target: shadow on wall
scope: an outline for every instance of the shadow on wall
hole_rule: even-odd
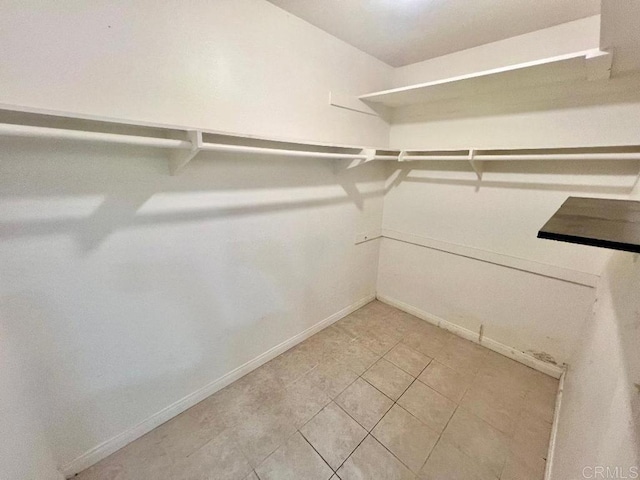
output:
[[[35,399],[34,414],[57,461],[64,464],[93,447],[218,378],[309,326],[360,294],[363,262],[374,252],[372,243],[355,248],[351,228],[369,214],[367,201],[372,200],[374,210],[381,209],[385,171],[375,162],[348,170],[349,161],[301,160],[203,153],[178,176],[170,177],[164,151],[21,139],[2,140],[0,196],[0,261],[3,265],[0,296],[0,348],[15,348],[11,362],[21,374],[27,398]]]
[[[537,161],[492,161],[483,163],[483,177],[479,180],[468,162],[424,161],[413,161],[402,164],[396,169],[394,181],[390,189],[403,182],[461,186],[474,188],[476,192],[483,188],[488,188],[568,192],[580,192],[598,194],[627,195],[632,191],[639,177],[640,169],[640,162],[632,160],[611,162],[605,161],[590,161],[586,163],[578,160],[546,161]]]
[[[53,142],[57,155],[65,159],[50,158],[43,148],[49,144],[32,140],[12,139],[6,141],[9,147],[2,154],[10,159],[13,147],[21,155],[20,182],[0,184],[0,198],[54,197],[100,195],[103,201],[91,216],[78,217],[58,216],[48,219],[20,219],[0,222],[0,239],[7,239],[45,235],[73,234],[81,251],[88,252],[97,248],[110,235],[122,229],[150,227],[157,224],[176,224],[272,213],[351,203],[362,212],[365,200],[385,195],[382,188],[360,191],[358,183],[381,181],[371,163],[348,169],[349,161],[281,158],[202,152],[178,177],[169,176],[165,156],[146,150],[112,147],[120,150],[115,156],[106,148],[95,148],[64,142]],[[206,198],[202,203],[179,209],[168,203],[165,211],[141,211],[151,198],[158,195],[205,195],[209,192],[217,194],[217,198]],[[300,193],[302,188],[311,190],[312,196]]]

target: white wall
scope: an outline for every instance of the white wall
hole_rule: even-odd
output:
[[[502,354],[514,349],[535,358],[552,358],[559,364],[566,362],[579,342],[575,334],[582,324],[594,297],[592,288],[476,260],[437,250],[384,238],[381,246],[378,279],[378,296],[390,303],[401,303],[438,321],[442,320],[453,324],[450,328],[461,327],[469,332],[474,339],[478,339],[482,325],[483,342],[490,348],[497,343]]]
[[[385,198],[383,228],[407,233],[577,271],[598,275],[604,267],[607,257],[606,253],[597,248],[536,239],[538,231],[569,195],[582,196],[625,197],[631,189],[639,173],[638,162],[556,162],[485,162],[482,182],[478,181],[470,166],[461,162],[414,162],[400,166],[389,166],[394,172],[389,176],[396,179]]]
[[[2,341],[0,351],[0,421],[0,431],[4,433],[0,445],[0,480],[60,480],[64,477],[56,468],[56,463],[46,437],[38,414],[37,403],[26,389],[31,373],[22,369],[24,363],[22,359],[28,352],[19,350],[7,341]],[[6,337],[9,333],[4,322],[0,324],[0,336]]]
[[[24,443],[3,437],[0,447],[14,457],[8,475],[29,475],[24,458],[30,455],[43,461],[33,466],[55,479],[54,465],[69,471],[108,452],[114,443],[85,458],[82,454],[119,435],[291,337],[375,293],[380,248],[377,291],[474,332],[483,324],[485,337],[525,351],[550,354],[559,364],[573,358],[595,289],[553,278],[554,270],[594,275],[608,262],[600,250],[535,240],[536,230],[569,193],[624,197],[633,182],[638,165],[622,163],[615,170],[596,163],[587,169],[567,163],[550,167],[492,165],[479,186],[469,169],[432,171],[417,164],[394,173],[372,163],[346,172],[342,163],[201,154],[177,177],[168,177],[165,157],[147,150],[3,139],[0,173],[1,350],[9,355],[6,385],[20,384],[14,395],[0,397],[9,427],[20,426]],[[3,63],[0,73],[0,103],[267,136],[335,143],[386,145],[390,129],[381,119],[328,106],[328,91],[354,95],[390,87],[391,68],[261,0],[172,2],[24,2],[0,0],[0,41]],[[591,85],[576,99],[563,100],[566,90],[554,90],[544,103],[508,101],[498,109],[491,99],[470,109],[401,110],[391,131],[391,143],[424,147],[539,146],[637,141],[638,93],[628,93],[638,82],[632,78],[614,82],[611,93],[586,101]],[[589,19],[556,29],[558,41],[543,42],[545,34],[501,45],[494,55],[486,54],[488,69],[496,58],[524,61],[519,52],[559,54],[561,49],[592,48],[596,21]],[[552,272],[545,276],[389,239],[353,245],[355,233],[376,230],[382,224],[387,229],[470,247]],[[466,53],[396,72],[396,83],[434,67],[444,77],[475,69]],[[393,177],[381,217],[386,175]]]
[[[536,239],[536,232],[569,194],[626,199],[638,176],[638,162],[620,164],[555,162],[556,163],[485,163],[483,179],[479,183],[468,165],[411,163],[393,173],[396,180],[385,198],[383,228],[397,239],[382,239],[377,293],[408,308],[478,335],[481,324],[486,338],[528,353],[544,352],[569,366],[551,475],[552,479],[598,478],[596,467],[619,468],[616,478],[634,478],[632,467],[640,467],[640,328],[640,262],[637,255]],[[498,95],[396,109],[390,143],[396,147],[444,149],[544,147],[639,144],[640,97],[638,77],[624,73],[637,62],[637,21],[640,14],[638,2],[604,1],[602,46],[614,50],[613,81],[502,93]],[[594,17],[395,70],[396,87],[597,47],[601,36]],[[602,275],[595,288],[550,278],[571,271]],[[532,265],[552,277],[527,272]],[[494,259],[492,264],[477,257]]]
[[[597,300],[580,336],[580,347],[572,358],[566,375],[562,405],[560,412],[555,450],[552,458],[551,479],[564,480],[568,478],[597,478],[596,473],[604,471],[599,478],[637,478],[640,470],[640,334],[640,255],[623,252],[613,252],[608,255],[596,293]],[[640,6],[639,2],[607,0],[603,1],[603,45],[616,47],[617,59],[613,71],[620,71],[639,66],[637,24],[640,17]],[[630,199],[640,200],[640,185],[636,185]]]
[[[33,398],[56,462],[63,466],[97,445],[122,433],[170,405],[346,307],[374,295],[378,255],[377,241],[354,245],[355,233],[379,227],[382,204],[382,170],[375,164],[335,175],[332,161],[305,161],[201,155],[178,177],[167,176],[165,158],[150,152],[26,141],[3,141],[0,262],[2,266],[2,347],[24,353],[13,362],[23,372],[28,398]]]
[[[597,15],[498,41],[394,69],[393,74],[393,88],[433,81],[456,76],[517,64],[599,47],[601,15]]]
[[[615,43],[627,38],[613,37],[604,45],[614,51],[614,75],[611,80],[551,85],[526,89],[520,88],[490,94],[394,109],[392,116],[391,146],[410,149],[527,148],[638,144],[637,125],[640,121],[640,75],[624,75],[619,72],[617,59],[625,60],[627,56],[615,54],[620,47],[624,53],[629,49]],[[601,17],[596,16],[429,60],[397,69],[394,73],[394,85],[403,86],[585,50],[598,48],[600,40],[599,21]],[[615,30],[608,17],[606,24],[610,30]]]
[[[569,362],[580,343],[579,333],[594,299],[593,281],[580,285],[573,281],[588,273],[593,280],[605,266],[609,255],[601,249],[536,239],[536,233],[569,195],[626,198],[638,175],[639,163],[529,162],[484,162],[482,181],[478,181],[469,164],[446,162],[410,162],[391,167],[390,188],[385,198],[383,228],[395,239],[383,239],[378,277],[378,294],[477,334],[482,324],[485,339],[540,357],[548,356],[559,364]],[[637,91],[626,90],[639,83],[636,77],[622,78],[608,83],[538,89],[534,92],[502,92],[497,96],[478,97],[394,109],[390,144],[402,148],[447,149],[574,146],[583,145],[637,144],[640,101]],[[397,69],[394,74],[396,86],[422,82],[582,50],[599,47],[599,17],[593,17]]]
[[[390,67],[263,0],[169,1],[93,1],[73,0],[36,2],[32,1],[0,0],[0,50],[2,58],[0,73],[0,103],[20,105],[94,115],[267,136],[350,144],[387,145],[388,126],[380,119],[329,106],[329,90],[355,95],[388,87],[392,71]]]
[[[200,154],[178,177],[169,177],[165,153],[111,146],[1,138],[0,189],[0,329],[0,350],[10,352],[11,376],[20,378],[25,398],[34,400],[23,413],[14,408],[21,397],[2,398],[1,409],[9,409],[8,426],[22,423],[21,416],[34,417],[22,436],[41,439],[20,451],[11,436],[0,438],[1,452],[10,451],[19,466],[37,457],[72,474],[166,417],[166,408],[196,392],[196,396],[167,412],[175,414],[226,374],[342,310],[375,295],[379,241],[354,245],[355,234],[380,228],[385,170],[376,164],[346,171],[344,162]],[[1,2],[0,33],[3,63],[0,75],[0,103],[260,135],[355,144],[387,144],[388,126],[377,118],[328,106],[329,90],[357,93],[387,87],[391,68],[261,0],[171,2]]]
[[[618,468],[618,476],[609,478],[636,478],[640,470],[640,352],[638,348],[640,344],[640,255],[616,251],[610,255],[597,290],[597,301],[581,335],[580,349],[576,354],[566,375],[563,400],[559,420],[557,440],[552,466],[551,479],[564,480],[570,478],[595,478],[596,467]],[[640,192],[634,198],[640,199]],[[632,476],[634,466],[636,477]]]
[[[431,165],[415,162],[398,169],[389,177],[395,180],[384,199],[383,232],[389,237],[382,242],[378,280],[378,294],[478,334],[482,324],[484,338],[535,356],[549,355],[558,364],[568,363],[580,342],[579,333],[595,298],[593,286],[609,257],[604,249],[538,239],[536,233],[570,195],[625,198],[637,179],[638,162],[608,163],[545,162],[487,163],[481,183],[467,165]]]

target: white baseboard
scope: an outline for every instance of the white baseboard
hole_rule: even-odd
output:
[[[369,295],[328,317],[302,332],[274,347],[250,361],[233,370],[222,377],[210,383],[161,410],[132,428],[102,443],[81,455],[61,468],[62,473],[69,478],[91,466],[162,424],[190,408],[206,398],[306,339],[375,299],[375,295]]]
[[[564,386],[566,375],[566,370],[560,378],[556,400],[551,434],[550,439],[545,470],[544,480],[551,480],[551,478],[554,460],[556,443],[559,421],[560,413],[562,405]]]
[[[411,314],[415,316],[465,339],[472,341],[536,370],[556,378],[560,378],[564,371],[563,367],[544,362],[524,352],[518,350],[484,336],[480,342],[477,332],[472,331],[436,316],[428,313],[396,299],[382,295],[377,295],[378,300]]]

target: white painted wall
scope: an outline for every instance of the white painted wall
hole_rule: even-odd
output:
[[[478,181],[470,166],[462,163],[414,162],[392,167],[391,187],[385,198],[383,229],[398,232],[400,237],[433,240],[445,248],[436,250],[393,239],[383,239],[378,277],[378,294],[477,334],[483,324],[485,338],[530,353],[550,355],[558,364],[569,362],[580,343],[580,333],[594,298],[594,289],[553,279],[557,267],[598,276],[608,261],[608,254],[601,249],[536,239],[537,231],[569,195],[625,198],[636,180],[640,166],[637,162],[622,163],[538,162],[484,162],[482,182]],[[545,147],[587,145],[638,144],[638,122],[640,118],[640,100],[637,78],[629,77],[601,83],[524,91],[502,92],[498,95],[395,109],[391,131],[391,146],[407,148],[442,149]],[[396,86],[422,82],[598,47],[599,41],[598,16],[396,69],[394,74]],[[446,252],[460,249],[461,245],[498,259],[496,263],[514,265],[520,270]],[[527,273],[529,262],[536,262],[549,276]]]
[[[52,465],[61,467],[286,340],[375,292],[379,241],[353,246],[354,234],[382,227],[563,268],[598,274],[609,258],[599,250],[535,240],[535,231],[569,194],[626,195],[638,166],[624,163],[612,170],[602,164],[545,166],[492,164],[479,187],[469,169],[433,172],[411,164],[413,171],[402,171],[383,202],[385,167],[370,164],[351,171],[335,170],[333,162],[200,154],[179,177],[168,177],[165,157],[146,150],[2,139],[0,230],[2,351],[10,352],[8,386],[20,382],[20,391],[1,399],[10,427],[22,425],[21,444],[3,437],[0,446],[17,460],[7,467],[23,476],[27,454],[43,460],[36,467],[55,478]],[[385,145],[389,130],[380,119],[328,106],[329,90],[355,95],[391,86],[390,68],[274,7],[259,0],[176,2],[55,2],[34,4],[1,0],[0,37],[3,65],[0,74],[0,103],[262,135],[339,143]],[[559,363],[572,360],[594,293],[592,288],[386,239],[381,244],[377,291],[475,332],[482,323],[486,337],[521,350],[550,353]],[[633,77],[614,84],[617,92],[587,102],[584,96],[563,103],[557,98],[534,105],[514,102],[496,114],[494,101],[475,107],[475,114],[421,109],[399,113],[391,133],[392,143],[422,147],[539,146],[637,141],[638,100]],[[595,19],[559,29],[561,42],[541,42],[538,35],[513,45],[513,62],[522,51],[562,53],[561,49],[592,48]],[[450,76],[478,66],[450,58],[431,60],[441,76]],[[426,64],[396,73],[396,81],[414,71],[421,76]],[[503,58],[507,43],[487,59]]]
[[[640,352],[638,348],[640,341],[640,255],[616,251],[610,255],[596,292],[597,301],[581,335],[580,348],[571,361],[571,366],[566,375],[563,399],[559,420],[557,440],[550,477],[555,480],[564,480],[570,478],[596,478],[596,467],[618,468],[618,477],[611,476],[607,478],[636,478],[640,470]],[[640,199],[640,190],[633,198]]]
[[[267,136],[350,144],[383,145],[387,143],[388,127],[382,120],[329,106],[329,90],[355,95],[388,87],[392,71],[390,67],[263,0],[192,0],[188,2],[142,0],[92,1],[74,0],[34,2],[0,0],[0,54],[2,58],[0,73],[0,103],[12,104],[94,115]]]
[[[609,41],[605,46],[614,50],[614,77],[610,80],[546,86],[524,89],[518,88],[493,94],[394,109],[390,145],[407,149],[529,148],[638,144],[637,124],[640,120],[640,75],[622,75],[616,67],[618,58],[626,61],[626,55],[615,56],[621,41],[628,37],[604,35]],[[396,69],[394,73],[394,85],[402,86],[450,77],[600,47],[599,15],[569,23]],[[607,26],[611,31],[616,28],[607,18]]]
[[[472,333],[472,337],[478,339],[482,324],[484,341],[507,347],[535,356],[542,353],[550,355],[559,364],[566,362],[580,341],[576,336],[594,299],[592,288],[542,276],[391,239],[384,238],[381,246],[377,290],[380,297],[390,303],[401,303],[414,309],[437,322],[443,320]]]
[[[609,164],[599,163],[546,162],[486,163],[482,182],[478,181],[468,165],[430,165],[416,162],[405,165],[389,177],[395,179],[385,198],[382,232],[391,231],[399,240],[385,238],[382,243],[378,279],[378,294],[478,334],[482,324],[485,339],[534,355],[548,354],[559,364],[568,363],[581,342],[579,335],[595,297],[593,288],[560,280],[599,275],[608,258],[606,251],[596,248],[538,239],[537,232],[569,195],[625,198],[638,175],[638,162]],[[435,244],[438,250],[414,244]],[[493,264],[478,257],[495,259]]]
[[[335,175],[332,161],[301,161],[201,154],[178,178],[167,175],[165,158],[152,152],[70,144],[3,140],[0,262],[3,266],[1,290],[2,348],[23,353],[13,363],[20,369],[29,398],[33,399],[56,463],[61,467],[94,448],[342,309],[375,294],[378,241],[354,245],[355,233],[379,227],[382,208],[383,172],[377,164]],[[0,443],[15,441],[5,436]]]
[[[221,377],[338,312],[375,295],[379,241],[354,245],[355,234],[380,228],[385,170],[376,163],[346,171],[342,162],[255,157],[201,153],[178,177],[169,177],[164,153],[147,150],[64,142],[0,139],[0,265],[0,352],[10,352],[10,378],[19,378],[26,403],[18,393],[0,397],[8,430],[19,424],[24,443],[9,435],[0,439],[0,453],[8,452],[15,461],[6,479],[30,478],[27,468],[33,457],[72,474],[192,402]],[[336,143],[387,144],[388,126],[378,118],[328,106],[329,90],[353,94],[388,86],[391,68],[261,0],[170,2],[19,2],[0,0],[0,43],[3,61],[0,71],[0,103],[61,110],[83,114]],[[194,397],[142,425],[138,424],[194,393]]]
[[[29,351],[20,351],[9,341],[5,340],[11,333],[3,321],[0,325],[0,337],[4,340],[0,342],[0,400],[0,431],[4,437],[0,440],[0,480],[60,480],[64,477],[56,468],[56,463],[43,429],[37,404],[27,389],[32,373],[24,370],[24,356],[29,354]]]
[[[599,275],[607,260],[607,253],[597,248],[536,239],[538,231],[569,195],[580,196],[625,197],[631,189],[638,175],[640,167],[637,162],[555,162],[485,162],[482,182],[478,181],[470,166],[461,162],[414,162],[400,166],[389,166],[394,171],[389,177],[398,179],[385,197],[383,228],[420,236],[583,272]]]
[[[394,69],[393,74],[393,88],[402,87],[507,66],[599,47],[601,15],[589,17],[499,41],[486,44]]]
[[[623,252],[613,252],[608,255],[596,293],[597,300],[592,312],[580,334],[580,347],[571,360],[566,376],[555,450],[552,458],[551,479],[564,480],[568,478],[595,478],[599,468],[605,471],[599,477],[616,478],[637,478],[640,470],[640,336],[640,255]],[[614,71],[623,71],[628,68],[640,66],[637,55],[640,38],[635,27],[640,17],[640,6],[639,2],[607,0],[603,1],[603,42],[605,46],[617,45],[618,58]],[[637,185],[630,198],[640,201],[640,186]]]

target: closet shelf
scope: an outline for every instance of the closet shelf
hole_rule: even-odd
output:
[[[203,131],[188,131],[184,132],[188,140],[173,139],[89,131],[9,124],[0,124],[0,136],[9,136],[87,141],[172,149],[169,158],[171,174],[175,174],[191,160],[200,151],[214,151],[257,154],[304,158],[348,159],[365,161],[378,160],[398,160],[398,155],[378,155],[376,149],[362,149],[357,153],[292,149],[263,147],[248,145],[227,144],[203,142]],[[315,145],[306,145],[311,149]],[[335,150],[341,147],[330,147]]]
[[[397,160],[399,152],[366,147],[315,143],[305,143],[295,140],[275,139],[208,130],[194,129],[183,127],[144,122],[140,122],[41,110],[24,107],[0,104],[0,120],[11,123],[0,123],[0,137],[21,137],[81,141],[159,148],[168,150],[169,169],[172,176],[176,174],[201,151],[211,151],[254,154],[270,156],[305,158],[344,159],[357,161],[361,163],[373,160]]]
[[[569,197],[557,211],[538,232],[538,238],[581,244],[618,250],[640,253],[640,201],[603,199],[595,198]]]
[[[358,98],[363,101],[393,107],[432,102],[481,94],[486,94],[563,82],[587,80],[597,80],[609,78],[612,58],[612,53],[594,49],[484,71],[398,88],[363,95]]]
[[[627,146],[541,149],[502,149],[488,150],[472,149],[455,151],[380,149],[367,147],[309,143],[266,138],[148,123],[135,123],[110,119],[81,117],[76,115],[48,112],[37,113],[31,110],[10,110],[0,104],[0,119],[8,123],[0,123],[0,137],[9,136],[109,143],[157,148],[168,150],[169,173],[175,175],[201,151],[211,151],[253,154],[267,156],[353,160],[351,167],[374,161],[408,162],[413,161],[468,162],[478,178],[482,178],[484,163],[488,161],[631,161],[640,161],[640,145]]]
[[[163,148],[170,148],[189,149],[192,145],[190,141],[164,138],[156,138],[143,136],[116,134],[112,133],[66,129],[35,126],[10,124],[0,124],[0,135],[22,137],[88,141],[97,142]]]

